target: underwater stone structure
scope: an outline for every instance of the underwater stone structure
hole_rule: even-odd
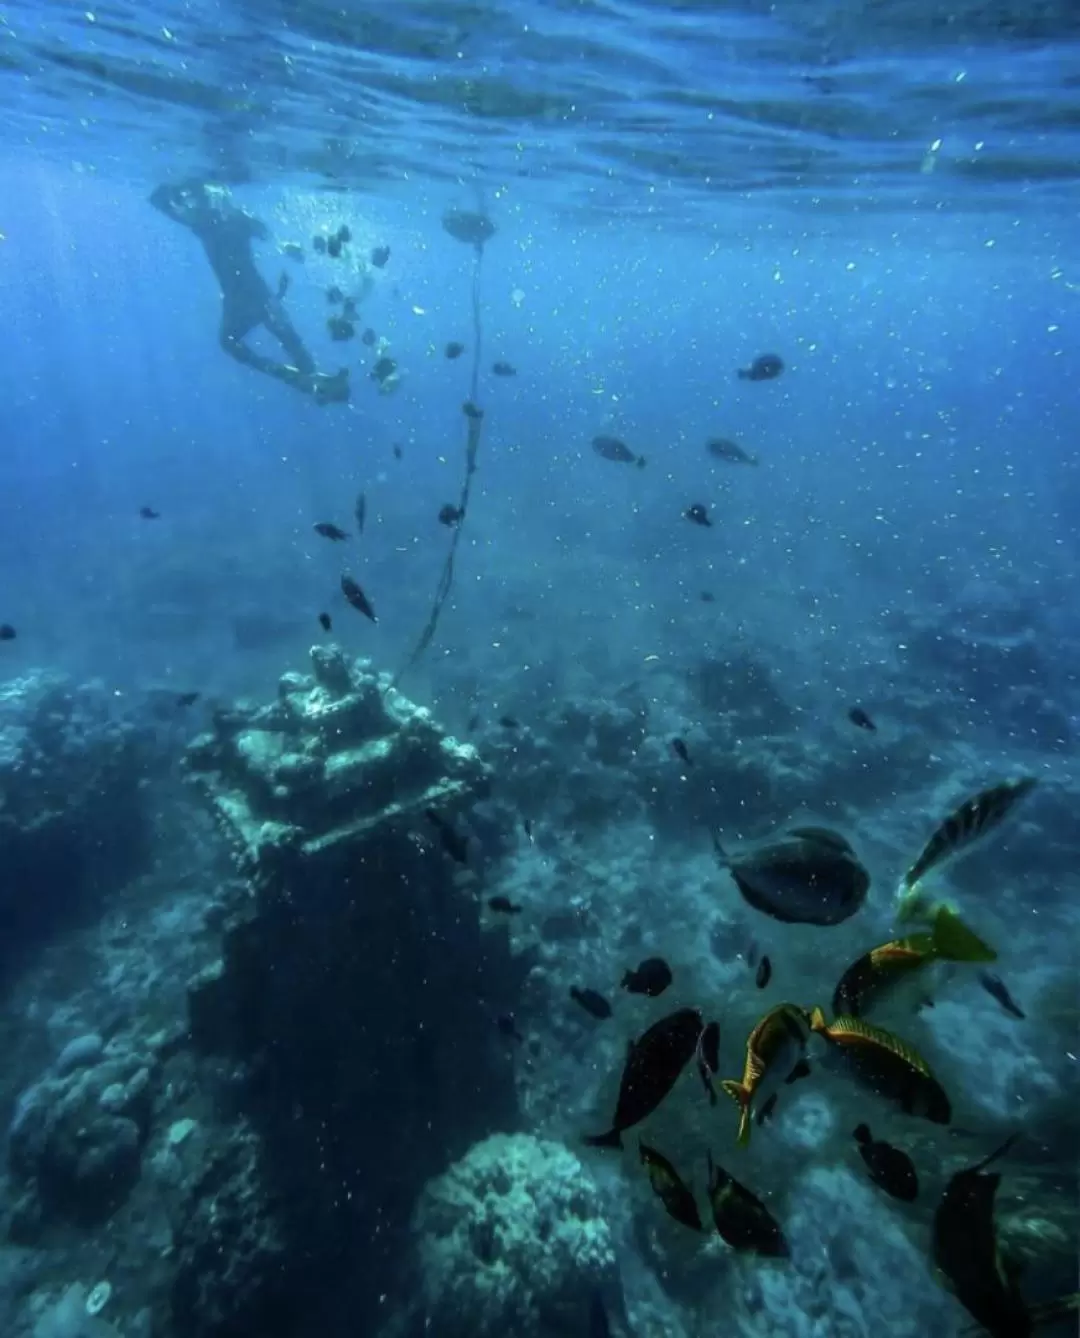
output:
[[[201,1226],[221,1219],[192,1205],[188,1218],[195,1236],[178,1242],[182,1264],[173,1295],[176,1325],[191,1338],[223,1338],[257,1330],[264,1337],[334,1330],[344,1307],[356,1332],[364,1332],[404,1255],[410,1213],[424,1184],[481,1137],[517,1123],[510,1057],[494,1019],[512,1006],[522,971],[511,959],[505,930],[483,928],[474,878],[441,849],[430,812],[454,825],[488,787],[488,770],[473,747],[455,741],[364,662],[351,662],[338,647],[315,647],[311,675],[285,674],[276,702],[258,709],[221,712],[187,752],[186,771],[219,821],[250,890],[225,927],[221,958],[194,980],[189,993],[192,1040],[201,1051],[241,1060],[246,1077],[238,1101],[241,1117],[262,1141],[257,1177],[246,1154],[230,1189],[228,1162],[206,1191],[237,1207],[237,1231],[211,1243],[198,1237]],[[252,1245],[259,1236],[281,1248]]]

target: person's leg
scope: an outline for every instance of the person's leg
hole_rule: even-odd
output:
[[[290,363],[303,373],[312,374],[316,371],[315,363],[295,329],[281,301],[272,297],[266,305],[263,323],[265,327],[278,341],[290,359]]]
[[[319,404],[348,401],[349,395],[348,369],[343,368],[334,377],[317,373],[313,361],[287,319],[286,323],[301,357],[303,367],[283,363],[258,353],[246,342],[247,336],[260,324],[265,324],[289,352],[277,328],[270,328],[264,312],[259,320],[247,318],[226,306],[223,316],[220,335],[221,347],[232,357],[238,361],[314,397]]]

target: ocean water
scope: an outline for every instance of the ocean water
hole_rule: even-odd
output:
[[[1080,11],[1072,0],[729,0],[80,5],[22,0],[0,5],[0,1020],[0,1330],[17,1338],[489,1338],[959,1336],[975,1321],[935,1273],[934,1216],[950,1178],[1020,1135],[997,1163],[997,1239],[1029,1307],[1076,1290],[1080,912],[1080,404],[1075,387],[1080,325]],[[693,1063],[621,1152],[584,1145],[610,1122],[629,1041],[681,1006],[720,1022],[720,1078],[740,1078],[750,1028],[781,1001],[826,1010],[843,969],[898,933],[896,884],[939,824],[965,800],[1019,776],[1038,783],[1012,814],[926,880],[998,954],[992,964],[936,963],[874,1020],[922,1054],[952,1102],[946,1128],[833,1071],[825,1041],[743,1150],[732,1103],[706,1097]],[[800,824],[840,832],[872,878],[865,904],[839,925],[784,924],[747,904],[713,847],[739,855]],[[708,1156],[762,1199],[790,1246],[784,1260],[733,1250],[711,1228]],[[915,1161],[920,1197],[904,1204],[871,1182],[852,1131],[862,1122]],[[709,1230],[673,1221],[640,1164],[638,1135],[675,1165]],[[620,988],[625,972],[659,955],[675,980],[655,999]],[[1019,1338],[1028,1323],[992,1304],[984,1331]],[[570,988],[601,993],[613,1015],[591,1016]],[[771,380],[739,375],[768,353],[783,361]],[[1038,1331],[1075,1332],[1075,1310]]]

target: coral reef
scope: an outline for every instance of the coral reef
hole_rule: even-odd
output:
[[[597,1289],[610,1291],[617,1280],[614,1246],[598,1188],[578,1158],[562,1145],[523,1135],[495,1135],[472,1147],[466,1156],[425,1187],[414,1216],[418,1300],[424,1323],[445,1338],[498,1338],[510,1332],[522,1338],[552,1338],[565,1333],[584,1331],[590,1300]]]
[[[0,923],[5,927],[0,952],[5,958],[13,946],[54,931],[65,916],[76,910],[85,913],[98,893],[139,868],[146,848],[147,824],[142,797],[141,732],[131,721],[118,717],[114,702],[101,683],[76,684],[63,675],[37,672],[0,685],[0,869]]]

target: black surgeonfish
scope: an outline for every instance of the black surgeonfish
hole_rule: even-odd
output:
[[[746,451],[737,443],[729,439],[712,438],[707,443],[707,449],[710,455],[719,460],[734,464],[740,464],[756,466],[759,462],[757,458]]]
[[[645,458],[634,453],[621,439],[605,434],[599,434],[592,439],[592,449],[600,457],[613,462],[632,464],[642,467],[646,464]]]
[[[762,381],[775,379],[784,371],[784,361],[776,354],[766,353],[755,358],[748,368],[739,368],[737,374],[740,379],[755,381]]]
[[[839,924],[857,912],[865,900],[870,884],[870,876],[843,835],[825,828],[800,827],[744,853],[729,857],[714,834],[713,845],[722,866],[728,870],[745,900],[756,909],[784,923],[801,923],[829,926]]]
[[[945,1125],[950,1123],[952,1114],[950,1100],[924,1059],[906,1042],[891,1033],[857,1018],[840,1016],[828,1024],[821,1009],[814,1008],[810,1017],[811,1030],[825,1039],[834,1053],[843,1060],[845,1068],[859,1083],[880,1096],[896,1103],[908,1114]]]
[[[1021,777],[995,784],[965,801],[940,823],[918,857],[902,877],[897,892],[898,903],[897,918],[901,920],[924,914],[926,907],[919,885],[926,874],[998,827],[1012,811],[1038,785],[1035,777]]]
[[[869,1126],[862,1122],[853,1132],[862,1159],[872,1180],[889,1195],[905,1202],[913,1202],[918,1196],[918,1181],[916,1169],[910,1157],[901,1150],[886,1142],[874,1140]]]
[[[698,1009],[684,1008],[656,1022],[636,1041],[631,1041],[622,1075],[611,1129],[605,1134],[586,1137],[585,1141],[589,1146],[618,1149],[622,1147],[622,1133],[643,1120],[657,1108],[672,1089],[686,1065],[695,1054],[705,1023]]]
[[[714,1163],[710,1154],[708,1158],[708,1191],[711,1209],[717,1232],[734,1250],[754,1252],[771,1257],[788,1257],[790,1250],[781,1227],[763,1203],[750,1191],[719,1165]]]
[[[1005,1268],[1000,1254],[994,1217],[995,1198],[1001,1177],[997,1172],[985,1173],[986,1167],[1006,1153],[1019,1135],[1014,1135],[976,1166],[954,1173],[934,1214],[932,1245],[933,1262],[948,1281],[956,1297],[978,1323],[996,1338],[1024,1338],[1032,1332],[1032,1318],[1017,1286],[1015,1277]]]
[[[651,1187],[672,1219],[695,1231],[702,1231],[702,1222],[694,1195],[681,1178],[673,1165],[663,1154],[639,1140],[639,1152],[641,1163],[645,1167]]]

